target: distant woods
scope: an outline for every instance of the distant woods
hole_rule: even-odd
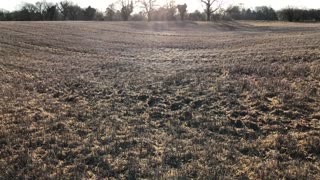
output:
[[[43,1],[39,1],[34,4],[28,3],[23,4],[19,11],[18,10],[11,12],[3,10],[0,10],[0,20],[5,21],[46,21],[69,20],[85,20],[89,21],[94,20],[103,20],[104,16],[103,13],[98,12],[96,9],[90,6],[85,8],[82,8],[76,4],[75,4],[70,1],[64,1],[56,4],[49,2]]]
[[[312,9],[306,10],[308,9],[286,8],[279,11],[275,11],[273,8],[264,6],[258,7],[257,6],[254,10],[250,9],[246,9],[242,8],[242,9],[238,6],[232,6],[225,10],[223,18],[227,18],[237,20],[277,20],[295,22],[316,21],[320,21],[320,9]]]
[[[188,12],[188,8],[187,4],[176,4],[174,0],[167,0],[165,4],[161,6],[158,4],[157,0],[137,0],[133,1],[129,0],[118,0],[118,2],[114,4],[109,4],[104,12],[102,12],[90,6],[83,8],[70,1],[62,1],[58,3],[54,3],[43,1],[36,2],[35,4],[27,3],[23,4],[20,9],[12,12],[0,9],[0,21],[58,21],[67,20],[74,21],[78,20],[85,21],[90,21],[94,20],[101,21],[161,21],[174,21],[178,20],[203,21],[232,20],[267,20],[272,21],[277,20],[295,22],[316,21],[320,21],[320,9],[308,9],[287,8],[277,11],[270,7],[263,6],[252,9],[243,8],[239,6],[231,6],[225,9],[221,8],[221,0],[199,0],[199,3],[203,4],[204,9],[192,12]]]
[[[320,21],[320,9],[314,9],[306,10],[302,9],[286,8],[288,9],[284,9],[279,12],[279,19],[282,20],[293,22],[313,21]]]

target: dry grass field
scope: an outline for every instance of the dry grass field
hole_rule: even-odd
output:
[[[320,179],[320,24],[247,22],[211,23],[187,22],[0,22],[0,179],[166,179],[170,178],[225,179]]]

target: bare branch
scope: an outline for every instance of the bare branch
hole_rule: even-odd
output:
[[[218,10],[222,8],[221,7],[223,2],[223,0],[200,0],[205,6],[205,12],[207,16],[207,21],[210,21],[211,17],[212,14]],[[216,3],[216,7],[214,9],[213,7]]]

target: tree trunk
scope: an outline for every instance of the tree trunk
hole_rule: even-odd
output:
[[[207,6],[206,15],[207,13],[207,21],[210,21],[211,17],[211,10],[209,6]]]
[[[151,15],[150,11],[147,15],[147,18],[150,23],[151,20]]]

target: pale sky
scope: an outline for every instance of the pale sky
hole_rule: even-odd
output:
[[[243,4],[244,7],[251,8],[257,6],[261,6],[263,5],[270,6],[277,10],[283,8],[290,6],[292,7],[307,8],[311,8],[320,9],[320,0],[224,0],[224,8],[232,4],[236,5]],[[115,2],[118,0],[71,0],[75,3],[82,7],[86,7],[90,5],[95,8],[99,9],[101,11],[105,11],[106,7],[113,2]],[[34,3],[40,0],[0,0],[0,9],[4,9],[12,11],[17,9],[25,2]],[[203,8],[199,0],[176,0],[176,4],[181,4],[186,3],[188,6],[188,12],[192,12],[197,9],[202,10]],[[47,0],[47,2],[52,2],[54,3],[62,1],[60,0]],[[162,4],[167,0],[157,0],[158,4]],[[137,4],[137,9],[139,6]]]

